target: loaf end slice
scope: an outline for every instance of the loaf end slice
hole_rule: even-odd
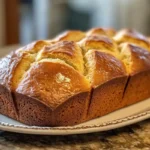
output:
[[[66,31],[62,33],[55,37],[54,41],[58,42],[59,41],[72,41],[77,42],[84,38],[85,37],[85,33],[79,30],[69,30],[67,31]]]
[[[123,29],[118,32],[116,34],[113,38],[117,44],[126,43],[126,42],[137,45],[137,46],[147,49],[149,52],[150,50],[150,45],[149,41],[147,37],[140,33],[135,30],[129,29]]]
[[[114,29],[110,28],[93,28],[89,30],[88,30],[86,34],[89,36],[90,35],[103,35],[107,36],[112,37],[115,35],[116,31]]]

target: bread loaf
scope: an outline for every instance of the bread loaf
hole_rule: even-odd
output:
[[[150,97],[150,43],[148,38],[140,33],[134,30],[125,29],[117,32],[113,29],[99,28],[94,28],[86,32],[76,30],[72,31],[67,31],[51,40],[43,40],[34,42],[11,53],[0,60],[0,113],[28,125],[45,126],[65,126],[78,124],[107,114],[119,109],[136,103]]]

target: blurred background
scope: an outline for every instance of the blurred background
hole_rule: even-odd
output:
[[[0,47],[8,45],[17,44],[23,45],[35,40],[42,39],[48,39],[53,37],[59,33],[65,30],[70,29],[75,29],[86,30],[92,27],[112,27],[118,30],[121,28],[134,28],[143,33],[150,36],[150,0],[143,0],[141,3],[141,0],[0,0]]]

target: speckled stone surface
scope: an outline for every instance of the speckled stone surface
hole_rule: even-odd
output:
[[[0,150],[150,150],[150,119],[149,119],[142,122],[126,127],[105,132],[94,133],[90,134],[77,135],[61,136],[50,136],[32,135],[13,133],[0,131]]]

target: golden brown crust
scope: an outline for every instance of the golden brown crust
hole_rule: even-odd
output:
[[[126,29],[119,31],[114,37],[113,39],[119,44],[126,42],[135,44],[148,50],[149,52],[150,50],[150,44],[148,40],[145,36],[138,32],[134,30],[129,29]]]
[[[146,70],[148,71],[142,71],[136,74],[130,76],[128,80],[128,84],[126,86],[126,90],[125,90],[122,102],[122,106],[128,106],[138,102],[146,99],[150,97],[150,70]]]
[[[123,59],[126,65],[127,65],[128,69],[127,69],[129,74],[132,75],[136,74],[143,71],[148,70],[150,69],[150,52],[149,52],[146,50],[133,44],[130,44],[126,43],[121,45],[121,49],[122,61]],[[128,58],[127,60],[125,59]]]
[[[61,42],[57,42],[57,43],[50,46],[46,46],[41,50],[37,56],[37,59],[38,61],[45,58],[57,58],[63,60],[67,63],[74,67],[76,69],[83,74],[84,72],[84,64],[83,60],[82,51],[81,49],[75,42],[71,41],[59,41]]]
[[[18,110],[18,117],[19,115],[18,121],[19,121],[25,124],[29,125],[46,126],[52,126],[53,124],[52,115],[52,111],[45,105],[41,103],[37,100],[33,98],[18,93],[14,93],[15,96],[14,97],[16,102],[16,106]]]
[[[75,47],[75,43],[73,42],[65,41],[61,41],[63,42],[59,42],[51,46],[45,46],[43,52],[44,53],[48,55],[50,53],[54,54],[61,53],[62,53],[69,56],[73,57],[76,50]]]
[[[112,55],[108,53],[94,50],[92,50],[87,52],[85,56],[87,60],[87,62],[92,62],[92,63],[88,65],[89,69],[87,76],[91,80],[91,84],[93,88],[93,90],[90,101],[91,101],[90,104],[87,117],[88,119],[92,119],[103,115],[120,108],[121,104],[125,86],[128,78],[124,64],[118,59],[116,58]]]
[[[12,93],[11,95],[11,91],[8,90],[5,86],[1,85],[0,86],[0,114],[1,114],[5,115],[9,117],[17,120],[18,118],[18,116],[15,104],[13,98]]]
[[[12,76],[15,68],[18,63],[20,60],[20,58],[14,53],[16,52],[12,52],[11,54],[7,56],[0,60],[0,113],[8,116],[12,118],[17,119],[17,114],[14,101],[13,102],[13,97],[11,93],[12,80]]]
[[[55,41],[41,40],[37,41],[36,41],[29,44],[23,47],[18,49],[18,50],[15,51],[18,53],[24,52],[22,53],[26,52],[31,53],[36,53],[40,51],[43,47],[47,45],[51,45],[55,43]]]
[[[125,67],[123,63],[112,55],[108,53],[95,50],[91,50],[85,55],[87,62],[91,62],[92,63],[88,65],[89,69],[89,71],[87,75],[91,80],[91,82],[92,86],[96,87],[108,81],[114,79],[112,78],[117,78],[122,76],[126,76],[127,75]]]
[[[116,34],[116,30],[112,28],[104,28],[104,29],[108,35],[108,36],[112,37]]]
[[[126,76],[122,77],[115,78],[104,83],[97,87],[93,89],[93,94],[92,94],[90,106],[88,112],[87,120],[99,117],[107,114],[123,107],[122,99],[124,92],[124,90],[127,80],[128,77]]]
[[[71,41],[78,42],[79,41],[85,37],[85,33],[79,30],[67,30],[69,31],[64,32],[56,37],[54,40],[57,41]]]
[[[69,98],[64,104],[59,106],[54,112],[54,126],[60,126],[73,125],[84,122],[86,118],[89,103],[89,99],[90,93],[88,92],[82,92],[84,93],[80,93]]]
[[[114,29],[110,28],[93,28],[87,31],[87,33],[88,37],[90,35],[95,35],[93,34],[98,35],[104,35],[112,37],[115,35],[116,31]]]
[[[89,94],[88,92],[84,92],[79,94],[78,94],[68,99],[64,104],[60,106],[56,109],[52,111],[51,109],[36,99],[17,93],[15,93],[15,97],[16,103],[18,110],[19,118],[18,120],[23,123],[30,125],[45,126],[64,126],[77,124],[82,122],[86,120],[85,119],[88,107],[89,99],[88,100]]]
[[[14,52],[13,52],[9,55],[8,55],[0,60],[0,84],[5,86],[9,89],[11,89],[12,81],[12,76],[17,65],[20,61],[21,59],[21,55],[18,55]]]
[[[126,89],[124,93],[123,100],[123,106],[127,106],[135,103],[150,97],[150,52],[149,52],[146,50],[133,44],[126,44],[126,43],[121,46],[122,48],[121,52],[123,56],[131,58],[126,60],[128,61],[124,63],[127,65],[129,77],[128,82],[126,86]]]
[[[19,93],[32,97],[39,99],[42,102],[48,106],[53,110],[54,109],[65,102],[68,98],[79,93],[90,91],[90,85],[86,79],[73,68],[61,61],[45,60],[42,61],[34,64],[26,74],[16,90]]]
[[[106,50],[114,52],[117,52],[117,48],[116,45],[113,40],[106,36],[92,35],[90,36],[88,36],[79,42],[80,46],[84,49],[84,52],[86,52],[91,49],[95,49]]]

